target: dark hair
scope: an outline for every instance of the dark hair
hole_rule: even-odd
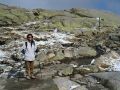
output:
[[[35,43],[34,40],[32,40],[31,43],[31,48],[34,43]],[[33,39],[33,34],[32,36],[32,34],[28,34],[27,37],[27,39],[30,35]]]
[[[28,34],[27,37],[27,39],[30,35],[33,39],[33,35],[32,34]]]

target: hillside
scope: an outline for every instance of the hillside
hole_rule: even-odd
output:
[[[28,10],[15,7],[11,7],[6,5],[0,4],[0,26],[6,26],[15,25],[22,24],[22,23],[27,21],[30,20],[34,19],[34,16],[31,14],[27,13],[28,11]]]
[[[74,30],[80,28],[91,28],[98,27],[98,21],[96,19],[97,17],[101,17],[102,18],[101,25],[103,27],[105,27],[118,26],[120,22],[120,16],[118,16],[114,14],[108,12],[96,10],[83,9],[79,9],[73,8],[69,10],[51,10],[39,9],[35,9],[30,11],[22,8],[12,7],[6,5],[0,4],[0,26],[4,26],[17,25],[21,24],[25,22],[32,21],[40,21],[40,23],[34,26],[36,28],[34,29],[40,30],[47,29],[45,30],[56,28],[56,27],[61,30],[69,31]]]

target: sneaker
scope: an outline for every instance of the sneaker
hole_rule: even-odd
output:
[[[36,79],[36,77],[32,75],[31,78],[32,79]]]
[[[28,76],[26,76],[26,79],[28,80],[32,79]]]

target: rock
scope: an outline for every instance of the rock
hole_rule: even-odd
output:
[[[99,73],[89,74],[92,76],[97,78],[98,79],[99,79],[102,84],[103,85],[107,87],[111,90],[119,90],[120,88],[120,72],[101,72],[103,73]],[[111,79],[111,77],[112,77],[112,78]]]
[[[63,53],[62,50],[58,50],[54,52],[52,49],[52,51],[46,50],[48,51],[42,51],[37,55],[36,60],[41,62],[45,64],[52,63],[59,60],[63,60],[65,58]]]
[[[97,65],[101,71],[105,71],[106,70],[110,67],[112,67],[111,70],[116,62],[116,64],[119,63],[119,56],[120,58],[119,54],[114,51],[110,51],[112,52],[108,52],[107,54],[102,55],[98,58],[95,60],[95,65]]]
[[[70,80],[68,79],[70,78],[64,77],[58,77],[54,79],[54,81],[57,85],[59,89],[59,90],[89,90],[87,89],[84,87],[83,87],[75,82],[74,82]],[[79,88],[80,89],[78,89],[78,88]]]
[[[13,54],[12,53],[11,58],[16,61],[20,61],[21,60],[21,56],[20,58],[19,54],[15,53],[16,54]]]
[[[10,43],[11,39],[10,37],[3,36],[1,37],[0,38],[0,45],[4,45]]]
[[[46,62],[47,60],[47,58],[46,51],[40,51],[37,56],[36,59],[37,60],[41,62]]]
[[[83,28],[80,30],[76,30],[75,32],[75,36],[78,37],[85,35],[86,36],[92,36],[94,31],[95,34],[95,31],[87,29],[88,28]]]
[[[64,53],[65,57],[72,58],[74,57],[74,49],[71,47],[67,48],[64,50]]]
[[[117,34],[113,33],[109,35],[109,38],[114,41],[120,41],[120,34],[119,33]]]
[[[79,79],[83,78],[83,76],[79,74],[75,74],[74,77],[76,80]]]
[[[50,60],[50,61],[63,60],[65,57],[62,51],[63,50],[59,50],[55,52],[55,57],[51,59]]]
[[[39,68],[40,62],[41,61],[35,60],[34,62],[34,66],[35,68]]]
[[[78,51],[79,56],[84,57],[93,57],[97,55],[97,54],[96,50],[90,47],[79,47],[77,53]]]
[[[82,66],[78,67],[80,68],[76,68],[77,72],[81,73],[81,74],[94,73],[98,72],[99,70],[97,66],[93,65],[86,65]]]
[[[58,71],[58,75],[61,76],[68,76],[73,74],[73,67],[69,66],[70,67],[63,68],[62,70]]]
[[[2,50],[0,50],[0,61],[3,61],[2,58],[6,57],[6,52]]]
[[[73,46],[74,43],[72,42],[67,41],[63,41],[62,40],[61,45],[65,47],[69,47]]]
[[[51,53],[47,53],[48,60],[49,59],[51,59],[55,57],[55,55],[52,51]]]
[[[0,79],[0,90],[21,90],[21,86],[22,86],[22,90],[60,90],[56,87],[58,86],[53,82],[53,80],[49,78],[50,79],[41,79],[43,80],[39,79],[31,80],[27,80],[23,78],[20,78],[19,81],[16,79]],[[43,81],[42,82],[42,83],[39,82]]]
[[[4,72],[4,68],[3,70],[0,66],[0,74]]]

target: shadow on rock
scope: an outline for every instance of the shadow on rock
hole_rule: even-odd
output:
[[[55,85],[52,79],[43,80],[37,79],[35,80],[23,80],[19,81],[13,80],[7,80],[7,81],[3,90],[58,90],[57,86]]]

